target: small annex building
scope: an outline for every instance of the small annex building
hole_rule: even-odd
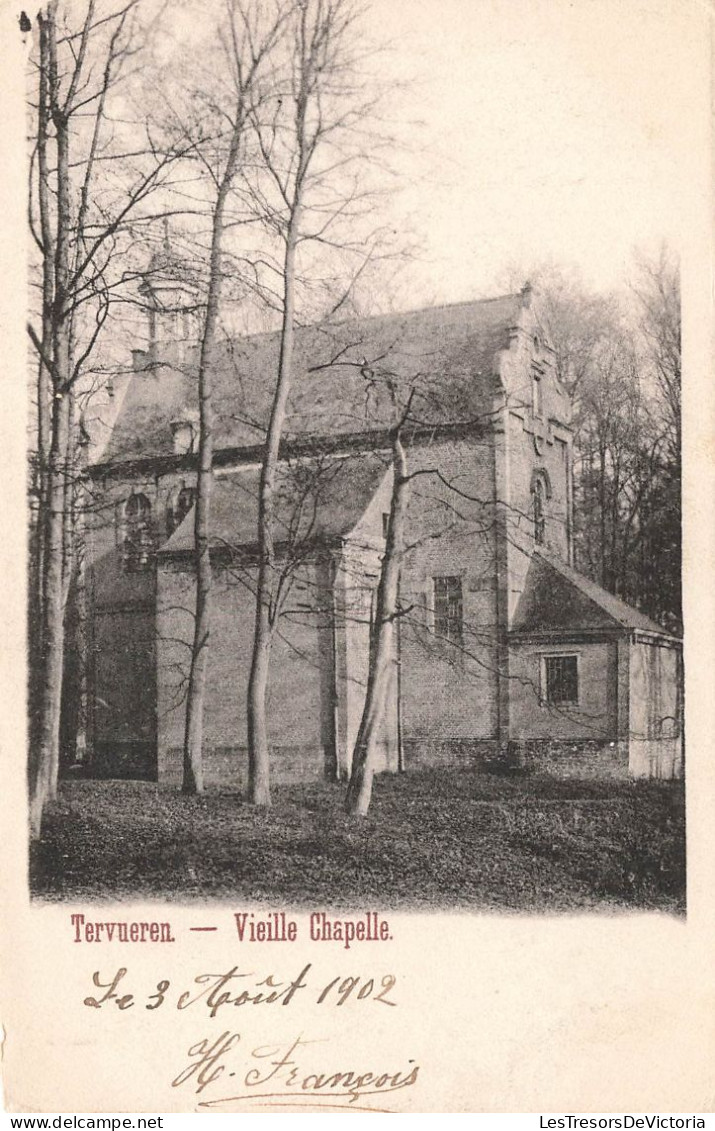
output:
[[[680,643],[655,623],[567,565],[539,548],[533,554],[525,585],[509,633],[512,677],[511,736],[519,760],[547,772],[671,778],[680,776],[682,769],[680,677]],[[609,743],[603,743],[602,734],[614,736]]]
[[[556,775],[677,777],[682,773],[679,640],[578,573],[573,564],[572,438],[569,397],[557,378],[535,298],[528,286],[519,293],[486,300],[300,329],[279,478],[276,535],[283,604],[273,655],[269,691],[269,723],[275,781],[347,776],[365,692],[369,636],[391,493],[390,437],[396,388],[413,394],[413,409],[405,434],[412,483],[391,692],[384,729],[382,768],[485,766],[507,760]],[[95,502],[88,523],[88,759],[91,774],[180,782],[186,685],[194,597],[193,548],[197,423],[197,353],[176,276],[153,271],[142,290],[150,314],[147,349],[134,349],[131,370],[116,382],[111,399],[86,425],[93,442],[87,470]],[[255,609],[257,494],[261,449],[276,371],[278,335],[270,333],[239,338],[226,347],[214,376],[216,422],[211,544],[214,579],[204,732],[207,783],[242,785],[247,767],[245,704]]]

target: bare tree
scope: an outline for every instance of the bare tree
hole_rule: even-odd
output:
[[[653,410],[654,428],[658,439],[657,456],[648,472],[650,488],[647,495],[647,512],[642,515],[642,530],[640,568],[647,611],[677,632],[682,629],[682,541],[681,518],[682,509],[681,306],[679,264],[673,251],[663,244],[657,256],[650,259],[641,255],[636,261],[638,276],[634,288],[639,308],[643,363],[647,377],[655,387]]]
[[[214,194],[211,221],[211,239],[205,313],[201,336],[198,373],[199,437],[195,534],[196,600],[192,651],[187,693],[184,753],[183,788],[186,793],[203,792],[203,731],[204,697],[210,633],[210,598],[212,579],[210,551],[210,517],[213,476],[213,430],[212,375],[217,363],[217,334],[226,269],[223,254],[229,201],[241,162],[245,160],[249,120],[258,113],[265,94],[261,89],[262,72],[280,38],[283,16],[278,8],[266,19],[257,3],[234,0],[228,5],[226,55],[230,66],[233,89],[233,108],[224,111],[228,126],[226,139],[227,149],[222,169],[217,172],[214,163],[206,159],[199,143],[195,148],[209,177]],[[224,140],[220,135],[211,138],[211,149],[216,151]]]
[[[133,53],[132,36],[137,0],[133,0],[109,14],[98,12],[96,0],[89,0],[77,27],[58,0],[51,0],[37,15],[40,32],[39,55],[35,61],[37,126],[30,192],[30,225],[41,266],[39,333],[31,319],[27,329],[38,356],[37,406],[38,528],[32,598],[40,612],[31,622],[31,694],[37,724],[32,726],[29,771],[31,828],[38,836],[44,802],[55,795],[57,787],[64,642],[64,615],[73,545],[72,513],[78,434],[77,391],[89,360],[108,319],[111,303],[119,300],[125,281],[123,253],[132,242],[128,221],[135,213],[147,217],[146,200],[162,181],[175,155],[156,149],[146,128],[129,138],[108,125],[109,99]]]
[[[366,151],[365,132],[379,96],[361,84],[358,14],[350,0],[295,0],[289,11],[287,51],[282,89],[277,91],[270,116],[253,117],[264,172],[252,185],[269,230],[280,242],[283,252],[277,265],[281,334],[277,377],[270,410],[259,487],[258,530],[258,570],[255,624],[247,700],[249,759],[249,798],[255,805],[270,805],[269,752],[266,700],[272,642],[280,609],[280,597],[275,594],[275,484],[288,403],[294,378],[294,358],[298,288],[311,269],[298,263],[299,252],[309,245],[350,255],[362,264],[370,257],[374,243],[359,231],[369,202],[360,187],[360,176],[370,164],[370,154]],[[342,233],[354,226],[349,237]]]
[[[681,302],[679,264],[673,251],[663,244],[657,257],[653,259],[642,256],[637,257],[638,278],[634,287],[640,310],[640,328],[644,339],[645,353],[659,391],[661,414],[667,434],[670,460],[679,465],[681,456],[681,396],[682,374],[681,345]]]
[[[363,816],[367,814],[370,804],[378,741],[385,715],[395,643],[394,639],[396,619],[402,614],[399,605],[400,571],[404,552],[405,530],[410,481],[407,471],[407,459],[401,433],[409,413],[409,403],[402,418],[395,428],[392,441],[393,484],[385,548],[377,592],[374,622],[371,630],[368,675],[364,707],[352,757],[351,775],[346,797],[346,809],[350,814]]]

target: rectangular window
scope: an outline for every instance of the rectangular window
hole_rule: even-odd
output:
[[[463,636],[463,615],[462,582],[460,576],[433,577],[434,593],[434,622],[435,634],[461,645]]]
[[[543,656],[543,698],[546,703],[558,705],[571,704],[577,704],[579,699],[578,676],[578,658],[574,655]]]

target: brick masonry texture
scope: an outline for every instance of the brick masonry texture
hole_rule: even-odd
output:
[[[557,739],[542,739],[514,743],[510,752],[513,763],[530,773],[543,774],[558,778],[593,779],[605,778],[624,779],[629,776],[629,755],[627,743],[588,740],[573,742]]]

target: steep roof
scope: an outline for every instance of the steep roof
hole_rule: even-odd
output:
[[[497,353],[509,346],[511,329],[517,324],[522,298],[516,295],[299,329],[296,336],[295,373],[285,432],[287,438],[354,433],[388,427],[393,423],[393,409],[383,374],[395,374],[395,385],[416,389],[412,415],[426,424],[469,422],[490,412]],[[197,350],[180,365],[148,363],[146,369],[133,375],[102,460],[102,464],[172,454],[171,422],[197,407]],[[246,337],[224,345],[214,374],[215,444],[217,449],[255,445],[263,440],[277,374],[280,334],[270,333]]]
[[[388,473],[389,459],[373,453],[361,453],[339,458],[326,458],[281,463],[276,494],[275,538],[277,543],[298,545],[345,536],[354,528]],[[211,545],[215,548],[255,547],[257,536],[259,467],[249,466],[221,476],[215,480],[211,505]],[[168,554],[192,550],[194,546],[194,513],[193,508],[159,552]]]
[[[525,586],[516,611],[511,631],[515,633],[546,632],[560,632],[583,629],[616,629],[635,630],[672,638],[672,635],[655,622],[578,572],[561,560],[539,550],[534,552],[527,576]]]

